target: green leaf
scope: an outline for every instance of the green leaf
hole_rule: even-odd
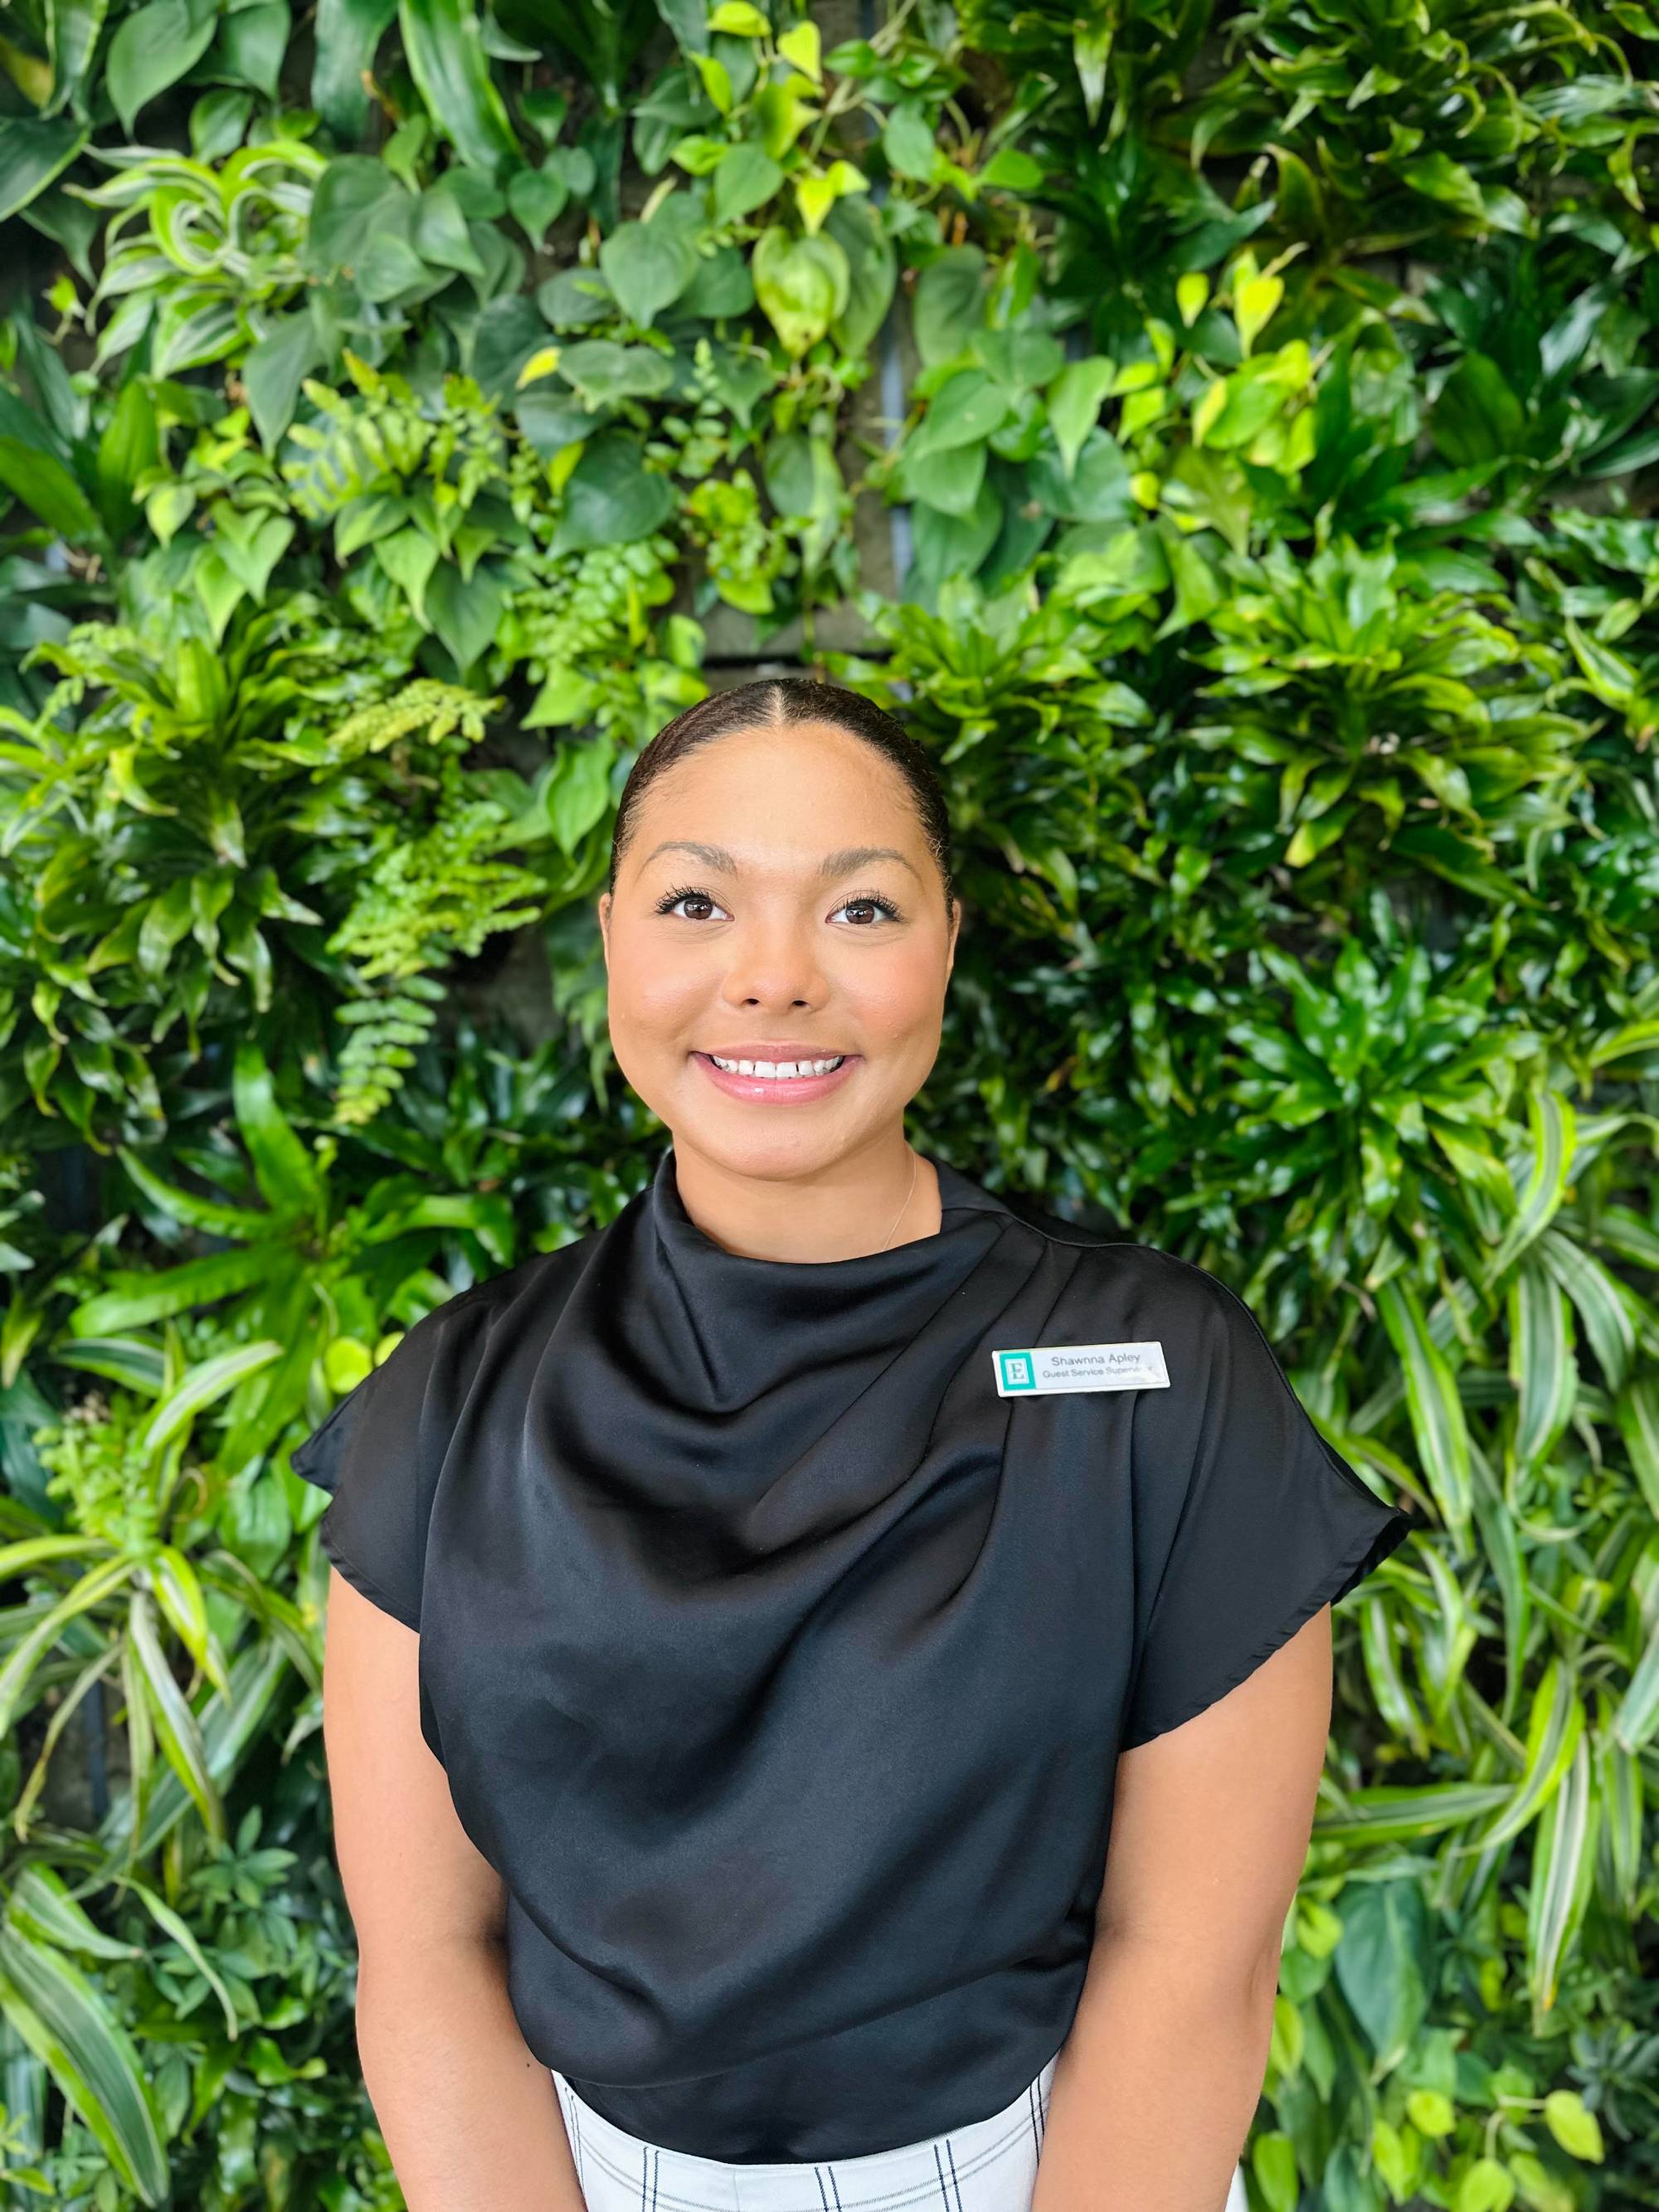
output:
[[[972,333],[969,340],[974,355],[989,372],[1014,393],[1023,397],[1054,384],[1066,367],[1066,357],[1059,343],[1051,333],[1043,331],[980,330]]]
[[[1400,164],[1398,173],[1409,186],[1477,222],[1484,223],[1486,211],[1479,184],[1470,172],[1443,152],[1435,152]]]
[[[588,831],[608,813],[611,802],[610,779],[616,756],[615,742],[598,737],[580,743],[568,743],[561,748],[545,789],[545,804],[556,841],[567,855],[574,854]]]
[[[325,351],[309,308],[303,307],[281,318],[246,353],[240,373],[256,429],[267,453],[274,452],[293,420],[301,380],[324,364]]]
[[[130,1146],[117,1146],[117,1158],[136,1187],[165,1219],[202,1230],[210,1235],[241,1242],[263,1231],[267,1224],[261,1213],[204,1197],[176,1184],[157,1172],[141,1152]]]
[[[398,19],[410,70],[427,107],[465,164],[494,177],[507,161],[520,159],[520,150],[504,102],[491,77],[478,13],[464,0],[398,0]]]
[[[1483,352],[1467,352],[1442,388],[1430,422],[1434,443],[1449,463],[1460,467],[1499,459],[1520,451],[1525,440],[1525,410],[1497,362]]]
[[[1571,1757],[1539,1821],[1531,1858],[1527,1905],[1528,1985],[1536,2014],[1540,2015],[1558,2001],[1562,1962],[1583,1920],[1595,1875],[1601,1812],[1592,1774],[1590,1747],[1582,1731],[1574,1738]]]
[[[885,321],[897,284],[896,258],[877,207],[865,196],[838,200],[825,219],[822,230],[842,250],[848,273],[847,299],[832,318],[830,334],[842,353],[856,359],[869,351]]]
[[[226,86],[204,94],[191,104],[190,117],[191,154],[197,161],[210,165],[223,162],[241,146],[253,108],[253,98],[248,90]]]
[[[153,1601],[148,1590],[135,1587],[131,1598],[130,1632],[139,1675],[151,1701],[152,1711],[163,1753],[193,1801],[210,1836],[221,1842],[225,1838],[223,1803],[208,1770],[205,1751],[194,1714],[174,1677],[157,1631]]]
[[[1296,2212],[1301,2192],[1295,2148],[1290,2137],[1279,2130],[1262,2130],[1250,2145],[1251,2169],[1267,2212]]]
[[[415,204],[413,246],[424,261],[482,278],[486,270],[471,234],[465,216],[447,179],[423,190]]]
[[[1544,2117],[1552,2134],[1562,2148],[1573,2157],[1587,2162],[1602,2162],[1605,2154],[1600,2123],[1577,2091],[1556,2090],[1544,2100]]]
[[[130,1271],[112,1286],[81,1302],[71,1312],[69,1323],[77,1336],[97,1336],[130,1330],[240,1292],[269,1278],[271,1264],[270,1252],[259,1246],[240,1252],[216,1253],[157,1272]]]
[[[676,506],[675,489],[665,474],[647,469],[637,440],[618,433],[598,436],[586,448],[566,484],[563,511],[550,550],[563,552],[635,542],[648,536],[665,524]]]
[[[539,170],[526,168],[516,172],[507,183],[507,199],[510,210],[534,247],[542,249],[547,230],[564,210],[569,201],[569,189],[562,174],[550,165]]]
[[[362,138],[369,115],[369,99],[362,77],[372,67],[381,40],[397,13],[397,0],[318,0],[314,27],[313,62],[309,95],[336,139],[348,143]]]
[[[143,1959],[143,1947],[112,1937],[98,1927],[75,1898],[57,1869],[38,1859],[20,1868],[10,1883],[5,1917],[9,1927],[39,1942],[88,1957],[108,1960]]]
[[[932,179],[939,154],[933,128],[925,109],[918,101],[902,101],[890,111],[883,131],[882,145],[889,167],[896,175],[926,182]]]
[[[913,331],[918,353],[924,367],[933,367],[962,353],[982,324],[989,280],[985,255],[978,246],[963,245],[945,249],[926,264],[917,280],[913,305]]]
[[[596,412],[624,398],[657,397],[671,389],[675,380],[672,361],[652,347],[642,344],[627,345],[606,338],[580,340],[562,349],[556,366],[558,374],[580,394],[585,404]]]
[[[828,230],[817,236],[793,239],[780,226],[772,226],[757,240],[750,263],[757,299],[788,354],[798,358],[827,333],[832,321],[845,309],[850,297],[850,272],[845,253]]]
[[[0,1735],[9,1732],[14,1717],[29,1687],[36,1668],[67,1627],[111,1595],[132,1573],[131,1563],[123,1555],[91,1567],[62,1595],[35,1618],[11,1647],[0,1670]]]
[[[624,222],[602,242],[599,255],[600,270],[624,314],[642,327],[649,327],[659,313],[676,299],[695,274],[696,254],[686,240],[665,223]]]
[[[73,544],[97,543],[103,535],[101,524],[75,477],[55,457],[10,437],[0,436],[0,483],[53,531]]]
[[[241,1763],[266,1726],[272,1701],[291,1692],[296,1667],[307,1680],[313,1664],[293,1610],[254,1584],[247,1595],[265,1607],[274,1634],[249,1639],[231,1665],[232,1700],[228,1703],[210,1693],[198,1718],[210,1774],[219,1791],[228,1796]],[[135,1841],[132,1832],[136,1808],[132,1791],[121,1790],[99,1832],[99,1842],[107,1851],[148,1857],[189,1810],[193,1801],[177,1776],[169,1770],[157,1777],[144,1809],[142,1828]]]
[[[981,369],[965,369],[949,378],[930,402],[927,414],[904,450],[909,461],[982,442],[1004,422],[1010,409],[1006,390]]]
[[[423,602],[426,587],[437,567],[440,556],[437,546],[427,531],[414,523],[376,539],[374,548],[374,558],[390,579],[404,592],[415,618],[426,629],[432,627]]]
[[[1515,2199],[1516,2185],[1505,2166],[1495,2157],[1481,2157],[1467,2168],[1458,2184],[1452,2212],[1506,2212]]]
[[[1046,173],[1042,162],[1016,148],[1002,147],[978,173],[981,188],[994,188],[1017,192],[1033,192],[1042,185]]]
[[[226,2035],[234,2040],[239,2034],[240,2024],[230,1991],[212,1961],[185,1920],[149,1886],[129,1872],[125,1877],[127,1887],[139,1898],[161,1929],[180,1948],[190,1964],[218,1997],[226,2022]]]
[[[133,138],[136,116],[157,94],[184,78],[211,44],[219,20],[216,8],[202,0],[152,0],[122,20],[111,40],[105,64],[104,83],[128,139]]]
[[[1407,2116],[1419,2133],[1432,2137],[1443,2136],[1454,2132],[1457,2124],[1455,2109],[1449,2098],[1440,2092],[1430,2089],[1419,2089],[1408,2093],[1406,2101]]]
[[[253,3],[225,9],[209,61],[215,74],[225,76],[232,83],[249,86],[269,100],[276,98],[279,70],[291,36],[292,25],[287,0],[253,0]]]
[[[1379,2074],[1393,2073],[1410,2048],[1428,2014],[1429,1992],[1425,1972],[1428,1947],[1425,1901],[1413,1880],[1391,1880],[1347,1885],[1336,1902],[1344,1932],[1334,1954],[1336,1978],[1375,2054]]]
[[[198,599],[206,614],[215,643],[222,639],[234,610],[248,596],[246,586],[223,560],[216,546],[209,545],[198,556],[190,579]],[[184,935],[192,919],[186,907],[181,910],[176,901],[170,913],[165,898],[149,902],[138,939],[137,964],[141,973],[154,978],[164,970],[174,944]]]
[[[235,349],[244,332],[240,313],[234,300],[210,298],[195,301],[186,294],[163,300],[157,319],[153,363],[156,374],[169,377],[184,369],[202,367],[225,358]]]
[[[53,60],[53,91],[47,112],[54,114],[69,106],[78,114],[84,112],[82,91],[107,15],[107,0],[46,0],[47,46]]]
[[[442,562],[435,568],[425,593],[425,610],[431,626],[453,658],[462,678],[494,641],[506,605],[506,595],[493,575],[481,566],[467,579],[453,562]]]
[[[322,1190],[315,1162],[296,1135],[276,1101],[274,1077],[258,1045],[247,1041],[237,1047],[234,1063],[233,1093],[236,1119],[261,1194],[276,1220],[307,1217],[319,1211],[322,1202]]]
[[[91,136],[89,126],[72,117],[12,116],[7,116],[0,131],[0,221],[28,207],[79,155]]]
[[[714,214],[722,223],[732,223],[774,198],[783,183],[785,172],[760,146],[739,143],[726,153],[714,175],[713,192]]]
[[[1115,364],[1105,356],[1094,356],[1068,364],[1054,380],[1046,394],[1048,418],[1060,453],[1062,468],[1068,478],[1073,474],[1077,456],[1098,419],[1100,410],[1115,372]]]
[[[1408,1407],[1420,1462],[1445,1523],[1462,1540],[1471,1513],[1471,1474],[1468,1425],[1452,1368],[1426,1325],[1417,1295],[1410,1283],[1397,1276],[1381,1285],[1376,1292],[1378,1310],[1402,1366]]]
[[[550,459],[565,448],[586,440],[595,429],[592,413],[577,398],[563,390],[544,384],[532,386],[518,396],[513,404],[520,430],[529,445],[543,459]]]
[[[355,264],[373,232],[390,222],[398,222],[408,235],[407,208],[412,196],[380,162],[365,155],[344,155],[331,161],[314,187],[301,264],[313,274],[327,277]]]
[[[172,2183],[162,2130],[136,2047],[113,2006],[70,1959],[59,1951],[9,1926],[0,1928],[0,2007],[13,2029],[49,2072],[66,2101],[104,2150],[121,2182],[147,2206],[161,2206],[170,2194]]]
[[[983,487],[988,456],[984,444],[939,452],[905,453],[902,471],[902,495],[922,502],[939,513],[963,517],[973,514]]]

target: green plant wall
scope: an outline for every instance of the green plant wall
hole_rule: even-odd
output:
[[[1332,1745],[1246,2165],[1254,2212],[1659,2206],[1659,18],[1637,0],[1371,0],[793,7],[639,0],[0,0],[0,2203],[391,2211],[401,2202],[356,2069],[351,1931],[331,1860],[319,1732],[320,1506],[288,1453],[404,1328],[467,1284],[603,1224],[648,1176],[663,1137],[610,1061],[594,917],[616,797],[636,750],[680,707],[758,668],[809,666],[903,709],[950,781],[968,915],[944,1047],[912,1127],[975,1178],[1208,1267],[1250,1301],[1326,1435],[1421,1530],[1340,1609]]]

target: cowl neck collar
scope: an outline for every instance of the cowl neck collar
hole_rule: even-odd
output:
[[[650,1330],[681,1401],[712,1410],[732,1410],[804,1372],[844,1373],[908,1341],[970,1278],[1015,1218],[1009,1208],[946,1164],[922,1153],[939,1177],[942,1222],[938,1232],[876,1252],[819,1262],[774,1260],[732,1254],[691,1220],[678,1189],[672,1146],[668,1146],[645,1193],[636,1251],[645,1310],[635,1316]]]

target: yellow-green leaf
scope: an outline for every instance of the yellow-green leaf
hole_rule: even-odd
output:
[[[815,82],[822,79],[821,35],[817,25],[810,20],[804,20],[793,26],[778,39],[777,45],[779,53]]]
[[[1201,396],[1193,412],[1192,428],[1192,443],[1196,447],[1202,447],[1206,434],[1223,412],[1228,398],[1228,380],[1220,377],[1211,384]]]
[[[540,380],[556,371],[562,355],[562,348],[556,345],[550,345],[539,349],[532,354],[520,370],[515,380],[515,389],[522,389],[531,383]]]
[[[1255,339],[1271,318],[1283,298],[1285,288],[1283,279],[1275,275],[1258,276],[1238,285],[1235,296],[1235,319],[1239,331],[1242,353],[1249,356]]]
[[[1576,2092],[1558,2089],[1545,2099],[1544,2113],[1546,2122],[1559,2144],[1571,2155],[1589,2162],[1601,2162],[1604,2156],[1603,2141],[1598,2119]]]

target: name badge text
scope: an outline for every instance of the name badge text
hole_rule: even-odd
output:
[[[998,1395],[1004,1397],[1076,1392],[1170,1387],[1161,1341],[1151,1341],[1084,1346],[1060,1346],[995,1351],[993,1355]]]

